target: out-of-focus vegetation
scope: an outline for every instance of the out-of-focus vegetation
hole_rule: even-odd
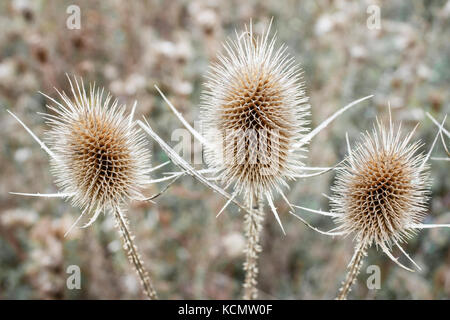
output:
[[[46,126],[39,112],[46,112],[45,99],[38,90],[55,97],[54,86],[69,92],[65,73],[84,77],[85,83],[96,81],[129,107],[138,100],[137,117],[146,116],[156,131],[171,144],[172,130],[182,127],[152,87],[157,83],[190,122],[197,120],[199,98],[208,64],[214,60],[222,42],[253,19],[255,30],[264,30],[273,16],[279,40],[286,43],[289,51],[303,67],[311,106],[313,127],[348,102],[370,94],[376,97],[346,113],[311,142],[307,162],[310,166],[328,166],[341,160],[346,152],[345,131],[353,142],[359,139],[359,131],[370,130],[376,116],[386,119],[388,101],[391,105],[394,121],[403,121],[403,128],[408,131],[421,122],[414,137],[427,144],[422,150],[427,151],[438,129],[424,114],[428,111],[440,121],[450,110],[450,1],[444,1],[213,1],[75,1],[81,10],[81,30],[68,30],[66,8],[74,1],[12,1],[0,2],[0,137],[0,299],[141,298],[139,283],[124,254],[111,216],[103,216],[91,227],[74,231],[66,238],[62,237],[80,212],[60,199],[25,198],[9,195],[9,191],[56,193],[46,154],[5,110],[11,109],[41,138]],[[191,298],[240,298],[243,275],[243,213],[231,206],[218,219],[214,217],[226,201],[189,177],[183,177],[153,204],[134,202],[129,209],[131,227],[161,297],[169,299]],[[268,212],[264,231],[259,280],[260,297],[268,299],[334,299],[352,253],[352,239],[329,238],[311,231],[289,214],[284,202],[279,199],[275,202],[288,235],[283,235],[273,216]],[[423,268],[422,272],[410,273],[397,267],[380,250],[371,249],[350,298],[363,299],[448,299],[450,295],[450,229],[422,230],[405,248]],[[428,222],[450,223],[449,161],[431,161],[433,182]],[[292,183],[286,195],[293,202],[307,207],[327,209],[328,203],[322,192],[327,194],[334,175],[329,174]],[[66,289],[66,267],[75,264],[82,269],[82,290]],[[366,267],[372,264],[380,266],[382,275],[381,290],[368,290]],[[371,30],[367,26],[367,7],[373,3],[381,8],[381,29]],[[322,229],[332,229],[332,220],[302,212],[306,219]],[[155,166],[168,158],[156,144],[151,143],[152,161]],[[438,144],[432,155],[445,156],[442,144]],[[147,189],[149,195],[163,188],[162,184]],[[162,171],[179,170],[171,164]]]

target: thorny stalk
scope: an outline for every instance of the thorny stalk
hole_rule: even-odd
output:
[[[134,237],[131,232],[129,228],[129,224],[128,220],[123,212],[117,207],[114,211],[114,215],[118,229],[123,241],[123,247],[127,255],[130,262],[134,267],[139,277],[144,291],[146,295],[150,300],[154,300],[158,299],[157,294],[152,284],[148,273],[144,266],[136,245],[134,243]]]
[[[247,211],[244,219],[245,233],[247,240],[245,251],[246,259],[243,267],[246,273],[243,286],[244,290],[244,294],[243,298],[246,300],[252,300],[257,299],[258,293],[257,285],[258,267],[258,257],[262,249],[260,241],[263,225],[264,216],[263,199],[261,196],[256,196],[250,193],[247,200],[248,201],[247,206],[252,208],[252,210]]]
[[[348,295],[351,290],[352,285],[354,284],[362,266],[364,257],[367,255],[367,247],[364,245],[358,245],[355,249],[354,255],[348,267],[348,272],[344,281],[343,281],[336,300],[346,300]]]

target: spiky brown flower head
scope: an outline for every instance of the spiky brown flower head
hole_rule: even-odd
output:
[[[125,116],[125,105],[119,105],[117,100],[111,102],[112,98],[108,93],[104,98],[104,90],[97,88],[93,84],[87,94],[81,79],[81,86],[74,77],[74,86],[69,77],[73,99],[69,98],[64,92],[58,92],[62,100],[60,103],[52,99],[54,106],[46,106],[55,113],[45,115],[47,121],[50,126],[50,130],[46,132],[46,138],[55,156],[51,163],[56,182],[63,192],[72,195],[73,204],[85,210],[98,212],[107,209],[116,208],[129,199],[143,199],[141,192],[149,179],[148,172],[150,167],[149,154],[146,148],[144,138],[132,119],[132,114]]]
[[[430,183],[428,167],[424,162],[425,156],[417,151],[423,145],[419,142],[410,143],[412,132],[407,136],[401,135],[401,125],[395,132],[392,126],[388,129],[378,120],[371,135],[367,132],[363,135],[363,139],[347,157],[344,167],[338,170],[331,200],[332,211],[339,216],[334,220],[340,225],[336,230],[348,234],[353,233],[357,241],[365,247],[374,244],[382,247],[384,251],[393,244],[400,243],[410,237],[414,231],[413,225],[419,223],[426,214],[428,197],[430,190]]]
[[[218,61],[211,66],[207,76],[206,88],[201,97],[202,104],[201,117],[204,135],[208,141],[205,151],[205,158],[208,166],[219,172],[219,177],[226,186],[235,183],[235,191],[258,194],[286,185],[286,180],[292,178],[302,165],[303,148],[293,150],[293,145],[303,137],[308,130],[306,118],[309,108],[300,69],[286,51],[286,45],[275,48],[276,36],[269,38],[270,26],[261,36],[254,36],[251,24],[248,31],[247,26],[242,34],[236,33],[236,40],[225,43],[225,54],[218,54]]]

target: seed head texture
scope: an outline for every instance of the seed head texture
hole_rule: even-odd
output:
[[[219,54],[217,63],[212,65],[207,77],[206,89],[202,94],[201,117],[205,136],[209,143],[205,153],[205,158],[208,165],[220,172],[219,177],[226,186],[234,183],[238,193],[242,191],[259,194],[286,184],[285,180],[291,178],[302,164],[300,160],[303,156],[300,150],[292,151],[292,146],[308,131],[306,118],[309,108],[299,67],[294,64],[293,58],[288,55],[284,45],[275,51],[275,37],[268,39],[270,26],[262,36],[254,37],[252,27],[247,31],[240,35],[236,34],[237,40],[229,42],[225,45],[226,54]]]
[[[54,115],[47,114],[46,119],[51,128],[46,134],[48,144],[55,154],[56,158],[51,161],[52,172],[56,178],[56,184],[66,193],[73,194],[73,204],[83,209],[94,210],[101,210],[118,207],[127,200],[133,198],[143,198],[140,191],[148,180],[149,158],[143,137],[130,118],[124,115],[125,106],[119,106],[117,100],[111,103],[111,96],[107,95],[104,100],[103,91],[92,86],[88,96],[82,84],[81,90],[75,78],[75,89],[71,82],[72,92],[75,98],[71,100],[64,92],[60,94],[63,103],[48,107],[54,111]]]
[[[413,230],[410,226],[422,221],[427,211],[427,202],[430,188],[428,168],[423,162],[425,155],[417,153],[420,143],[409,143],[411,136],[405,137],[401,135],[400,128],[395,133],[391,125],[390,129],[386,129],[382,123],[378,122],[371,135],[367,132],[360,143],[352,153],[347,158],[346,165],[338,171],[335,184],[332,189],[334,194],[332,198],[331,205],[334,212],[339,214],[335,221],[340,225],[338,229],[346,232],[355,234],[357,240],[369,246],[374,243],[383,247],[400,242],[412,235]]]

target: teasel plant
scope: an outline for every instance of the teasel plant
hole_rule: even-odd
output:
[[[126,213],[126,204],[132,200],[147,201],[141,191],[152,182],[148,174],[162,166],[150,168],[150,154],[147,149],[145,137],[133,119],[136,103],[134,105],[130,114],[126,115],[126,105],[119,105],[117,100],[112,101],[112,96],[93,84],[87,93],[82,78],[80,84],[76,77],[71,78],[67,75],[73,96],[73,100],[63,91],[56,90],[61,100],[59,101],[43,93],[40,93],[53,103],[46,106],[50,112],[41,114],[50,128],[46,131],[45,143],[38,138],[16,115],[7,110],[25,129],[47,154],[50,158],[51,172],[55,178],[55,183],[61,192],[51,194],[11,192],[11,194],[35,197],[70,199],[72,205],[80,209],[81,213],[74,223],[67,231],[65,235],[82,222],[81,228],[85,228],[93,224],[101,213],[111,212],[114,217],[117,228],[122,239],[125,252],[138,275],[145,295],[150,299],[157,299],[157,294],[136,246]]]
[[[348,271],[337,296],[337,300],[345,300],[357,278],[367,252],[368,248],[374,245],[379,248],[394,262],[403,269],[414,272],[412,268],[405,266],[391,252],[394,246],[419,270],[422,270],[403,248],[403,245],[421,229],[445,227],[450,227],[450,224],[428,224],[422,223],[428,211],[427,203],[431,193],[431,181],[427,162],[441,132],[442,124],[427,154],[422,153],[418,150],[424,146],[420,141],[410,142],[418,125],[406,135],[402,133],[401,123],[396,130],[393,125],[389,108],[389,127],[377,119],[373,129],[371,133],[367,132],[363,134],[361,140],[352,150],[347,136],[348,154],[336,172],[335,182],[331,189],[332,194],[329,198],[331,208],[330,212],[305,208],[303,210],[331,217],[338,226],[328,232],[316,229],[321,233],[331,236],[341,236],[346,237],[352,235],[355,243],[354,253],[348,266]],[[290,212],[298,218],[295,213]]]
[[[252,23],[241,33],[236,32],[236,39],[227,41],[224,45],[224,53],[218,53],[217,62],[212,64],[207,75],[207,81],[201,96],[201,117],[202,133],[195,130],[159,89],[155,86],[167,104],[181,122],[203,146],[207,168],[196,170],[174,152],[157,134],[146,121],[138,123],[168,154],[172,161],[183,169],[168,176],[168,180],[187,174],[192,175],[228,199],[216,217],[218,217],[232,201],[245,211],[244,224],[246,239],[244,270],[246,274],[243,286],[243,299],[256,299],[258,295],[257,285],[258,265],[258,256],[262,250],[260,242],[265,215],[263,204],[267,203],[283,232],[285,232],[274,203],[274,192],[279,193],[292,209],[293,207],[283,193],[283,188],[288,188],[288,181],[319,175],[335,168],[324,168],[306,167],[302,161],[305,157],[306,147],[310,140],[336,118],[350,108],[373,96],[368,96],[352,102],[329,117],[311,132],[307,118],[310,114],[301,69],[287,52],[286,45],[276,46],[276,35],[270,37],[271,21],[267,29],[260,36],[254,35]],[[236,198],[241,196],[244,200],[243,204]],[[220,181],[220,187],[211,181]],[[232,188],[230,194],[225,190]]]

